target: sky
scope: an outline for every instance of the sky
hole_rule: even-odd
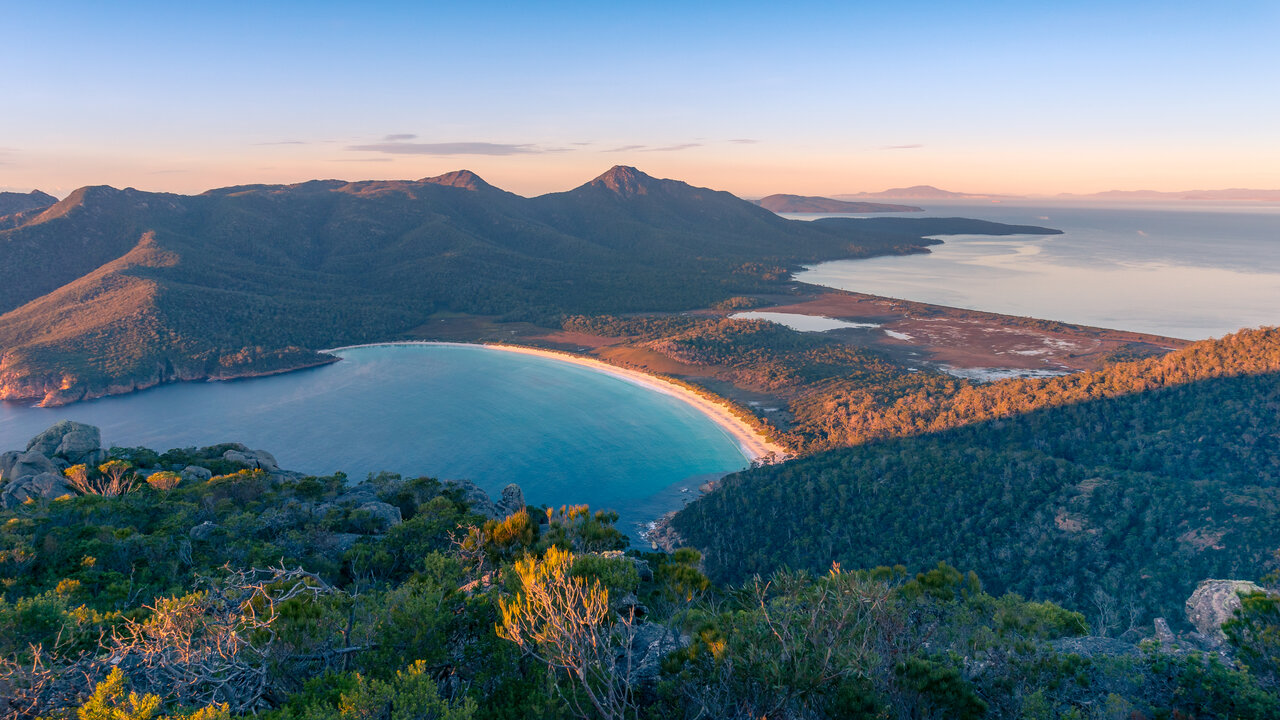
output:
[[[752,198],[777,192],[830,195],[923,184],[964,192],[1031,194],[1147,189],[1280,188],[1280,2],[895,2],[574,3],[408,2],[80,2],[0,0],[5,39],[0,44],[0,190],[45,190],[59,196],[92,183],[187,193],[234,184],[298,182],[313,178],[408,179],[468,168],[494,184],[525,196],[570,189],[619,164]]]

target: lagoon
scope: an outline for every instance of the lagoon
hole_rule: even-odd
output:
[[[384,470],[412,476],[471,479],[493,496],[508,482],[520,483],[529,504],[583,504],[620,511],[620,527],[635,540],[639,526],[695,497],[699,483],[746,467],[749,461],[731,434],[682,400],[598,371],[557,360],[474,346],[403,344],[335,350],[342,362],[277,376],[215,383],[183,383],[56,408],[0,404],[0,450],[25,448],[26,441],[58,420],[69,419],[99,426],[105,445],[144,446],[159,450],[235,441],[273,453],[282,467],[316,475],[342,471],[354,480]]]
[[[963,216],[1008,223],[1040,225],[1062,230],[1064,235],[995,237],[970,235],[948,236],[928,254],[826,262],[797,274],[797,280],[846,290],[949,306],[1128,330],[1188,339],[1219,337],[1243,327],[1280,324],[1280,207],[1148,206],[1095,205],[1087,207],[1024,201],[1009,203],[927,205],[926,217]]]

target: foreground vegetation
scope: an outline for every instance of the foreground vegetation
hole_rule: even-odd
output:
[[[1280,413],[1280,330],[1246,331],[1156,359],[1117,364],[1104,371],[1044,380],[1008,381],[979,386],[958,383],[949,392],[911,394],[921,402],[868,403],[848,416],[853,424],[908,435],[810,455],[782,465],[759,468],[728,478],[721,488],[681,511],[671,523],[687,543],[704,550],[711,576],[734,583],[782,567],[821,569],[836,561],[855,567],[901,563],[916,571],[942,559],[956,566],[980,568],[990,587],[1048,598],[1093,615],[1104,605],[1147,624],[1156,616],[1180,617],[1181,604],[1202,577],[1260,576],[1280,543]]]
[[[912,575],[900,567],[829,566],[817,573],[781,571],[718,586],[701,573],[699,553],[685,549],[671,555],[630,552],[611,515],[582,507],[528,508],[490,519],[476,512],[474,490],[433,480],[382,475],[352,487],[343,476],[312,477],[245,467],[217,448],[166,452],[116,448],[100,470],[78,466],[85,494],[28,503],[0,515],[0,693],[10,718],[225,718],[253,713],[269,718],[886,718],[1266,718],[1280,712],[1275,677],[1276,605],[1264,594],[1250,600],[1231,636],[1232,655],[1100,641],[1084,616],[1053,604],[985,591],[979,577],[942,564]],[[149,481],[96,482],[124,465]]]

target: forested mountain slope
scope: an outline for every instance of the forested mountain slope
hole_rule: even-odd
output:
[[[703,550],[711,576],[732,581],[785,566],[821,569],[838,560],[845,568],[900,564],[916,570],[941,560],[964,567],[982,568],[984,581],[996,591],[1030,592],[1087,611],[1096,601],[1122,608],[1132,604],[1144,617],[1180,615],[1180,604],[1201,577],[1260,576],[1274,560],[1280,531],[1280,330],[1267,328],[1200,343],[1156,360],[1119,364],[1106,371],[1045,381],[1010,381],[971,389],[971,396],[988,402],[990,412],[970,415],[987,420],[928,434],[874,441],[737,474],[675,516],[671,525],[688,543]],[[946,412],[921,415],[917,428],[927,431]]]
[[[312,351],[339,344],[394,339],[441,310],[557,324],[562,314],[678,310],[705,306],[735,294],[777,286],[791,268],[824,259],[919,251],[926,235],[948,232],[993,234],[1054,231],[956,219],[903,224],[791,221],[730,195],[618,167],[576,190],[529,199],[500,190],[465,171],[417,181],[349,182],[328,180],[285,186],[240,186],[186,196],[87,187],[0,234],[0,265],[14,269],[0,293],[0,398],[40,398],[54,404],[180,379],[266,372],[324,361]]]

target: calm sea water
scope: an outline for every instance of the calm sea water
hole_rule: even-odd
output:
[[[1218,337],[1244,327],[1280,324],[1280,207],[1080,206],[957,203],[928,205],[925,216],[958,216],[1056,228],[1066,234],[1050,236],[947,236],[929,254],[822,263],[797,275],[804,282],[871,294],[958,307],[1145,332],[1190,339]]]
[[[538,504],[584,503],[618,510],[633,540],[636,525],[682,505],[706,479],[744,468],[748,461],[730,435],[685,403],[618,378],[564,362],[477,347],[394,345],[341,350],[342,363],[277,376],[220,383],[184,383],[54,409],[0,404],[0,449],[21,449],[32,436],[59,420],[70,419],[100,426],[105,445],[144,446],[161,450],[234,441],[272,452],[284,468],[318,474],[342,471],[355,480],[382,469],[411,476],[471,479],[493,495],[509,482],[521,484],[528,502]]]

